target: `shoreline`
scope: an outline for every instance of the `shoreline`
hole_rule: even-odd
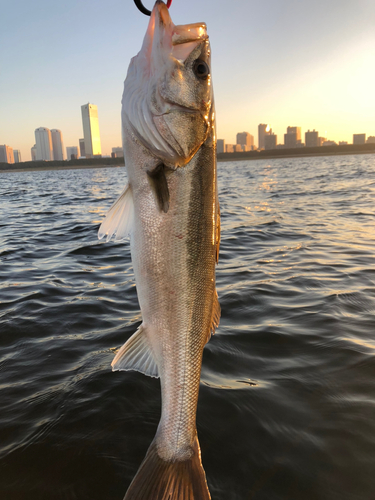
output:
[[[312,153],[302,153],[283,155],[272,155],[252,157],[232,158],[223,158],[217,159],[218,162],[239,161],[254,161],[259,160],[280,159],[301,158],[314,157],[337,156],[356,155],[375,154],[375,151],[356,151],[352,152],[348,151],[341,152],[334,152]]]
[[[102,168],[124,168],[126,165],[109,165],[100,164],[96,165],[81,165],[59,166],[53,166],[22,168],[17,168],[2,170],[0,170],[0,174],[3,173],[27,172],[44,171],[67,170],[93,169]]]
[[[333,151],[310,153],[301,153],[282,155],[276,155],[240,157],[234,157],[218,158],[217,163],[236,161],[251,161],[277,159],[304,158],[311,157],[339,156],[348,155],[356,155],[375,154],[375,150],[365,151],[349,151],[331,152]],[[98,169],[99,168],[124,168],[126,165],[106,164],[89,165],[85,164],[83,165],[55,166],[49,166],[22,168],[16,168],[0,169],[0,173],[30,172],[41,171],[64,170]]]

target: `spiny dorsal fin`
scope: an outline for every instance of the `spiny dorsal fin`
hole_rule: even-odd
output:
[[[151,171],[147,171],[151,186],[154,192],[160,210],[167,214],[169,207],[170,196],[168,185],[165,173],[165,166],[161,162],[155,169]]]
[[[159,377],[157,364],[155,360],[147,338],[146,332],[143,323],[138,329],[119,350],[111,364],[113,371],[121,371],[134,370],[155,378]]]
[[[134,213],[134,206],[131,188],[129,184],[126,184],[125,188],[106,214],[106,218],[101,225],[98,232],[98,238],[101,239],[106,236],[107,243],[116,232],[114,240],[118,241],[129,235],[132,229]]]

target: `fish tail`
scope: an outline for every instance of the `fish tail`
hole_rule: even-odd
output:
[[[125,496],[124,500],[210,500],[211,498],[207,485],[205,473],[201,461],[200,448],[197,436],[196,435],[192,448],[193,453],[191,457],[183,461],[165,461],[158,455],[157,448],[155,441],[151,444],[145,458],[142,463]]]

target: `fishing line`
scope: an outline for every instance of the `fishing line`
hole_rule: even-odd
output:
[[[139,10],[139,11],[148,16],[152,15],[151,14],[151,11],[144,7],[141,0],[134,0],[135,4]],[[172,0],[167,0],[166,6],[169,8],[172,2]]]

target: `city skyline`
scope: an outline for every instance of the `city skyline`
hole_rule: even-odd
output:
[[[333,140],[351,142],[353,133],[375,134],[375,73],[373,68],[375,3],[368,0],[359,0],[355,4],[348,0],[317,0],[313,5],[308,1],[278,0],[255,4],[241,0],[231,4],[227,15],[222,14],[229,6],[222,0],[190,1],[173,0],[170,14],[176,24],[203,21],[207,22],[212,48],[212,70],[216,104],[217,137],[223,137],[229,143],[235,143],[237,131],[246,130],[256,138],[258,123],[271,123],[274,133],[281,138],[288,124],[298,124],[303,131],[313,128]],[[115,0],[104,7],[98,0],[84,0],[78,4],[70,0],[63,4],[50,3],[47,8],[43,0],[35,0],[32,7],[26,0],[6,3],[2,10],[3,27],[0,37],[6,50],[0,53],[0,67],[8,69],[2,72],[0,83],[1,114],[0,119],[0,143],[21,151],[22,161],[30,160],[35,128],[40,124],[63,131],[65,145],[77,145],[82,132],[79,108],[83,102],[95,102],[100,111],[100,126],[103,155],[110,155],[112,147],[121,144],[121,102],[123,83],[130,60],[140,49],[148,21],[132,3]],[[19,18],[19,8],[26,14]]]

